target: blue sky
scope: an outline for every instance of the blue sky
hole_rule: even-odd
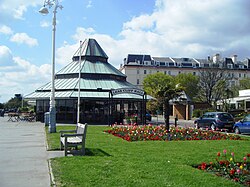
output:
[[[64,6],[63,10],[58,9],[57,16],[56,45],[56,71],[60,69],[71,61],[72,56],[79,46],[79,41],[88,38],[95,38],[109,57],[109,62],[116,67],[123,63],[123,59],[130,53],[139,54],[151,54],[152,56],[205,58],[218,52],[222,57],[226,57],[237,54],[239,61],[250,57],[250,23],[249,0],[135,0],[63,0],[59,3]],[[52,54],[51,56],[52,40],[52,8],[47,16],[40,15],[38,11],[43,4],[43,0],[0,0],[0,74],[1,78],[0,85],[0,102],[6,102],[17,93],[25,95],[33,91],[37,88],[50,81]]]

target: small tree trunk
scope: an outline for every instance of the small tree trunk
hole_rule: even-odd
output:
[[[169,124],[170,108],[169,101],[167,101],[169,100],[165,101],[163,106],[164,108],[164,116],[165,126],[167,130],[168,131],[169,131],[170,125]]]

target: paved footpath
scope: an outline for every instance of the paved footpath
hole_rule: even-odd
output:
[[[44,124],[39,122],[8,122],[8,117],[0,117],[0,171],[0,187],[50,187],[50,179],[48,163],[48,158],[49,156],[46,150],[45,133],[44,128]]]

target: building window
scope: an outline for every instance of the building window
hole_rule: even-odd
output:
[[[241,73],[239,73],[239,78],[241,78]]]
[[[138,68],[137,73],[138,74],[140,74],[140,70]]]
[[[171,75],[171,71],[168,71],[168,75]]]
[[[165,70],[164,72],[165,76],[167,73]]]
[[[193,72],[193,75],[196,75],[196,72]]]
[[[179,71],[179,74],[181,74],[181,71]]]
[[[231,64],[227,64],[227,66],[229,69],[233,69],[233,65]]]
[[[138,78],[137,80],[137,84],[138,86],[140,82]]]
[[[147,74],[147,70],[144,70],[144,74]]]

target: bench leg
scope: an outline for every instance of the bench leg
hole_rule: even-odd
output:
[[[66,157],[67,155],[67,148],[68,150],[67,141],[67,137],[65,137],[64,148],[64,152]]]
[[[63,144],[64,143],[60,142],[60,150],[63,150],[64,148]]]

